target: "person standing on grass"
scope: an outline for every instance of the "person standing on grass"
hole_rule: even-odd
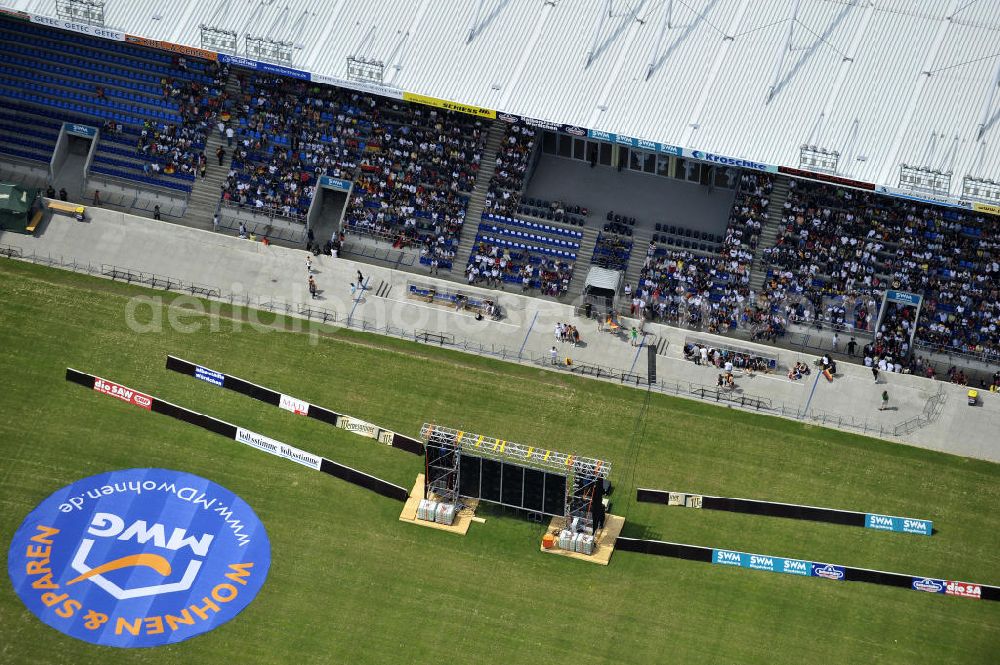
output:
[[[313,299],[317,298],[317,288],[316,283],[313,276],[311,274],[308,278],[308,286],[311,297]]]
[[[879,409],[881,411],[885,411],[888,405],[889,397],[887,390],[884,390],[881,396],[881,405]]]

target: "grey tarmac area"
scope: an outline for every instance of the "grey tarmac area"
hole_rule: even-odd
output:
[[[598,331],[595,321],[575,316],[573,306],[521,295],[518,290],[497,291],[471,287],[460,289],[467,294],[494,298],[505,312],[502,321],[475,320],[474,314],[407,298],[408,282],[435,286],[442,291],[462,288],[451,282],[327,256],[313,257],[313,267],[319,295],[311,300],[307,287],[306,251],[242,240],[236,237],[90,207],[88,221],[80,223],[60,214],[45,222],[38,237],[4,233],[0,243],[19,246],[25,254],[46,255],[93,265],[108,264],[210,286],[255,303],[278,301],[335,311],[341,319],[351,314],[354,325],[428,331],[453,335],[460,345],[466,342],[527,359],[546,358],[554,345],[562,362],[569,356],[576,367],[585,362],[646,375],[648,344],[663,350],[656,358],[658,379],[686,387],[715,387],[719,369],[697,365],[683,358],[684,339],[695,338],[720,345],[756,348],[778,357],[781,368],[800,360],[812,365],[814,357],[772,347],[751,344],[647,322],[638,349],[625,337]],[[980,391],[980,406],[967,406],[966,388],[908,375],[883,374],[877,386],[867,367],[839,362],[838,375],[831,384],[815,372],[799,382],[787,379],[783,370],[770,375],[737,376],[737,394],[769,398],[774,406],[784,405],[786,415],[805,412],[836,428],[838,418],[884,426],[887,431],[922,414],[930,398],[943,391],[944,402],[935,420],[887,440],[996,462],[1000,460],[1000,395]],[[583,343],[578,347],[555,340],[554,329],[558,321],[578,326]],[[367,290],[352,297],[350,286],[359,270],[365,275]],[[889,410],[879,412],[882,390],[890,392]],[[639,323],[625,319],[626,327]]]

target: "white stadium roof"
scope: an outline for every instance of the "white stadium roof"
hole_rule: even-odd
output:
[[[900,185],[902,163],[929,173],[951,173],[948,198],[968,198],[963,179],[1000,180],[1000,0],[177,0],[105,0],[105,26],[121,32],[192,47],[203,47],[201,25],[231,31],[238,36],[236,56],[245,57],[246,34],[293,44],[290,67],[333,82],[348,78],[348,57],[384,62],[384,84],[396,90],[623,137],[623,143],[642,139],[681,148],[674,153],[710,159],[715,155],[772,166],[799,168],[803,144],[838,153],[837,176],[894,188]],[[0,0],[0,7],[56,18],[57,0]]]

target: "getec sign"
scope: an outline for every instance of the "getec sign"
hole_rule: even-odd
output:
[[[252,601],[266,580],[270,563],[270,544],[264,527],[248,504],[228,490],[204,478],[177,471],[141,468],[105,473],[80,480],[51,494],[28,515],[12,539],[8,556],[8,572],[17,595],[38,618],[56,630],[94,644],[118,647],[150,647],[182,641],[213,629],[235,617]]]

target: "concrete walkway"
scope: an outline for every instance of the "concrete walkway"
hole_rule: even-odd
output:
[[[547,357],[553,345],[561,358],[571,357],[575,365],[590,363],[646,375],[646,345],[654,345],[661,352],[656,357],[658,378],[684,395],[698,385],[714,388],[719,370],[695,365],[683,359],[684,338],[692,337],[729,347],[755,348],[778,357],[782,368],[801,360],[811,364],[814,358],[791,351],[648,323],[637,349],[625,338],[598,331],[594,321],[574,316],[573,306],[511,293],[468,288],[463,292],[495,298],[506,314],[502,321],[476,321],[472,314],[407,298],[407,282],[437,285],[440,290],[455,289],[456,283],[325,256],[313,258],[319,298],[309,298],[305,251],[256,243],[218,233],[92,208],[90,221],[79,224],[62,215],[45,222],[38,238],[4,233],[0,243],[20,247],[25,255],[51,256],[93,265],[107,264],[163,275],[213,287],[223,294],[257,303],[278,301],[295,307],[300,304],[335,311],[341,320],[350,315],[354,325],[445,333],[464,343],[528,360]],[[792,382],[783,373],[738,377],[736,394],[766,398],[787,416],[796,416],[853,431],[860,427],[888,432],[924,413],[930,402],[942,401],[932,422],[909,427],[889,440],[1000,462],[1000,395],[983,393],[980,407],[967,406],[964,388],[907,375],[885,375],[877,386],[866,368],[842,362],[837,379],[831,384],[814,373],[805,381]],[[554,340],[554,327],[558,321],[577,325],[583,340],[580,348]],[[352,298],[350,286],[360,269],[369,288],[361,298]],[[882,390],[889,390],[891,411],[878,411]]]

